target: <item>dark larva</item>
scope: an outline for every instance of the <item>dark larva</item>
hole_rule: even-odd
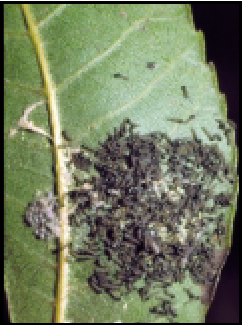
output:
[[[148,69],[154,69],[155,67],[155,62],[147,62],[147,65],[146,65]]]
[[[63,130],[62,133],[63,138],[67,141],[71,142],[72,140],[72,138],[68,135],[67,131]]]
[[[189,117],[185,120],[177,118],[170,118],[166,120],[177,123],[181,124],[185,123],[184,124],[189,122],[195,118],[195,115],[189,115]]]
[[[190,289],[186,288],[183,288],[183,289],[187,294],[189,298],[189,300],[199,300],[200,298],[200,297],[192,293]]]
[[[224,133],[224,135],[227,139],[227,144],[230,145],[231,141],[231,135],[232,131],[231,127],[228,127],[226,123],[222,120],[217,119],[215,120],[218,124],[219,129],[221,129]],[[232,127],[236,128],[235,127],[235,126],[233,122],[229,120],[229,124],[233,123]]]
[[[186,86],[181,86],[181,88],[183,95],[184,98],[189,98],[189,94]]]
[[[123,75],[120,73],[115,73],[114,76],[114,78],[119,78],[125,80],[129,80],[129,78],[128,77]]]
[[[214,140],[219,141],[223,140],[222,139],[220,135],[219,134],[215,134],[211,135],[207,130],[205,127],[202,127],[203,132],[204,132],[210,141],[216,141]]]
[[[88,280],[88,282],[90,286],[97,294],[101,294],[103,290],[101,289],[96,281],[96,280],[92,275]]]

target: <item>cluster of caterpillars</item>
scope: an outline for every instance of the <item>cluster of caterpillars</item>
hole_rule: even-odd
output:
[[[76,207],[70,217],[70,224],[76,232],[86,227],[87,235],[84,240],[80,235],[80,241],[71,252],[78,261],[93,259],[93,272],[87,280],[91,288],[98,294],[107,293],[115,300],[120,300],[122,296],[137,291],[143,301],[147,301],[153,296],[154,288],[159,289],[170,298],[166,299],[158,298],[158,304],[150,308],[150,312],[159,316],[167,316],[172,320],[178,316],[173,304],[174,294],[167,289],[177,282],[182,284],[187,271],[195,283],[201,285],[213,283],[218,273],[218,266],[215,262],[216,252],[226,235],[224,216],[231,203],[233,183],[230,166],[226,162],[223,154],[215,144],[205,144],[195,136],[191,138],[172,139],[166,134],[158,131],[143,135],[136,132],[136,124],[125,118],[119,127],[94,149],[81,145],[80,151],[73,153],[71,161],[78,171],[94,169],[97,175],[83,181],[75,177],[77,187],[68,193],[70,199]],[[215,186],[219,179],[232,190],[216,191]],[[91,156],[84,155],[84,150],[91,152]]]
[[[126,118],[121,124],[97,149],[91,149],[94,158],[87,163],[81,153],[74,153],[73,162],[77,169],[87,168],[87,164],[96,170],[98,175],[88,180],[93,189],[85,190],[80,183],[80,190],[75,189],[69,193],[71,199],[76,205],[76,209],[71,218],[73,224],[80,228],[84,224],[89,226],[88,240],[73,252],[77,258],[92,258],[94,262],[94,271],[88,281],[93,290],[98,293],[106,292],[116,300],[120,300],[122,296],[134,291],[138,292],[142,300],[149,300],[155,285],[165,291],[166,285],[183,281],[187,269],[196,284],[206,284],[214,281],[218,266],[214,262],[214,257],[217,247],[226,234],[226,230],[223,220],[219,221],[215,215],[231,204],[231,191],[215,192],[214,185],[219,178],[231,186],[233,182],[228,164],[217,146],[205,144],[198,138],[170,139],[166,133],[158,132],[142,135],[135,132],[136,125]],[[169,314],[175,318],[176,313],[173,309],[171,299],[156,306],[152,307],[150,311],[159,315]],[[207,226],[213,222],[215,227],[210,231]],[[186,235],[182,236],[181,227]],[[213,243],[212,238],[216,238]]]

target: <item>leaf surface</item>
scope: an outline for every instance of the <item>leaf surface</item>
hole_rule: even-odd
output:
[[[207,65],[205,61],[205,45],[202,33],[195,31],[192,21],[190,7],[182,4],[133,4],[33,4],[31,8],[40,34],[52,77],[57,90],[62,128],[78,143],[95,147],[127,117],[139,125],[138,130],[141,134],[157,131],[166,132],[172,139],[191,137],[191,127],[205,143],[211,143],[201,128],[205,127],[210,133],[218,133],[218,125],[215,119],[227,119],[227,110],[225,96],[219,92],[216,74],[212,65]],[[42,74],[39,61],[29,35],[19,6],[5,4],[5,160],[5,287],[8,297],[10,313],[13,322],[48,322],[53,318],[56,284],[56,257],[46,243],[33,239],[32,230],[24,225],[22,216],[36,191],[46,192],[53,189],[55,179],[52,171],[54,162],[53,149],[49,141],[39,134],[17,129],[18,122],[27,107],[43,100],[29,115],[28,119],[51,135],[51,118],[48,114]],[[148,311],[154,301],[142,302],[138,294],[132,294],[116,303],[109,295],[98,295],[87,285],[87,278],[92,272],[91,262],[79,263],[70,260],[68,278],[66,319],[75,322],[168,322],[167,318],[158,318]],[[173,288],[176,295],[175,302],[179,322],[204,322],[206,307],[199,301],[189,301],[180,284]],[[234,138],[230,146],[225,138],[218,144],[227,162],[235,168],[237,159]],[[228,236],[226,247],[230,247],[232,226],[235,210],[234,203],[227,216]],[[187,277],[183,286],[188,287],[199,294],[203,291]],[[187,120],[190,115],[196,115],[190,123],[174,123],[173,119]]]

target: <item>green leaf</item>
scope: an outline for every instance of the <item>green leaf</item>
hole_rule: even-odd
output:
[[[238,190],[238,179],[235,173],[237,158],[233,128],[231,128],[231,144],[219,129],[216,119],[227,121],[227,109],[225,96],[219,92],[217,77],[213,65],[206,65],[204,35],[195,31],[189,5],[179,4],[43,4],[30,5],[34,20],[30,22],[26,13],[16,4],[5,4],[5,46],[5,119],[4,124],[5,146],[4,170],[5,176],[5,263],[4,278],[11,320],[15,322],[50,322],[64,306],[65,319],[76,322],[169,322],[167,317],[156,318],[148,309],[155,303],[155,298],[143,303],[136,292],[118,302],[106,294],[98,295],[87,285],[87,278],[92,272],[92,262],[78,263],[69,259],[58,264],[58,258],[44,241],[36,240],[32,234],[33,229],[26,227],[23,217],[29,202],[33,201],[36,191],[47,192],[56,187],[57,193],[62,197],[64,187],[68,185],[61,167],[64,159],[59,149],[61,129],[66,130],[76,143],[95,147],[127,117],[139,125],[137,130],[142,134],[157,131],[166,132],[171,139],[191,137],[191,127],[204,143],[211,143],[202,128],[213,134],[220,133],[223,139],[218,144],[227,162],[231,164],[235,180],[234,195],[231,208],[227,208],[224,221],[227,226],[227,239],[220,249],[218,265],[220,269],[224,263],[231,244],[232,225],[235,213],[235,200]],[[203,322],[215,287],[199,287],[188,275],[182,284],[174,285],[172,290],[176,296],[174,302],[178,316],[175,320],[179,322]],[[190,288],[195,294],[203,296],[203,300],[189,300],[183,288]],[[196,116],[186,123],[178,123],[172,119],[186,121],[190,115]],[[25,117],[25,130],[20,127],[21,118]],[[63,307],[60,298],[63,291],[66,295]],[[40,38],[32,33],[35,24]],[[32,120],[33,132],[27,132]],[[43,67],[43,61],[48,64],[49,70]],[[55,88],[57,92],[57,102],[55,102]],[[49,133],[54,141],[47,139]],[[62,245],[68,242],[64,237]],[[63,273],[65,279],[60,282]],[[38,45],[42,52],[37,52]]]

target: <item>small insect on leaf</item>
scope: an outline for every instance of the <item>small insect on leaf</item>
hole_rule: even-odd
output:
[[[147,68],[150,69],[154,69],[155,67],[155,62],[147,62]]]
[[[123,75],[120,73],[115,73],[114,76],[114,78],[119,78],[125,80],[129,80],[129,78],[128,77]]]
[[[202,127],[202,129],[203,131],[210,141],[221,141],[222,139],[220,135],[219,134],[215,134],[211,135],[205,127]]]
[[[189,115],[189,117],[185,120],[177,118],[171,118],[167,119],[167,120],[172,122],[181,124],[183,123],[187,123],[194,119],[195,117],[195,115]]]
[[[72,141],[72,138],[68,135],[67,131],[63,130],[62,133],[63,138],[67,141],[70,142]]]
[[[198,296],[193,293],[192,292],[191,290],[187,288],[183,288],[183,290],[187,293],[189,300],[199,300],[200,298],[200,296]]]
[[[181,88],[183,95],[184,98],[189,98],[189,94],[186,86],[182,85],[184,86],[181,86]]]
[[[219,129],[221,129],[224,133],[224,135],[227,139],[227,145],[230,145],[231,141],[231,135],[232,131],[231,127],[228,127],[226,123],[222,120],[217,119],[215,120],[218,124]],[[234,128],[235,128],[235,124],[231,121],[229,121],[229,124]]]

